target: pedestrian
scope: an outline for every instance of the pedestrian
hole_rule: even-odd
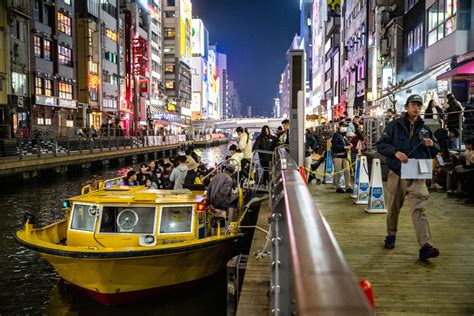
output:
[[[269,126],[264,125],[259,136],[256,139],[252,149],[253,151],[258,150],[273,152],[276,146],[277,142],[277,138],[271,134]],[[270,164],[273,158],[272,154],[264,153],[258,153],[260,164],[263,169],[263,177],[261,183],[262,185],[266,185],[269,178]]]
[[[474,97],[471,97],[469,102],[465,108],[464,111],[464,130],[463,135],[467,136],[468,138],[473,137],[474,137]]]
[[[336,193],[344,193],[344,190],[340,186],[340,175],[342,171],[344,174],[344,179],[346,188],[345,193],[353,193],[351,182],[350,171],[350,166],[348,158],[349,154],[348,152],[350,149],[350,144],[345,135],[346,133],[346,126],[344,126],[343,122],[339,122],[338,131],[334,133],[331,141],[331,149],[333,157],[334,165],[334,180],[336,188]]]
[[[124,181],[124,184],[127,186],[137,186],[139,185],[137,179],[137,174],[135,170],[129,170],[127,173],[126,177]]]
[[[246,128],[238,127],[236,131],[239,137],[237,144],[238,148],[242,152],[243,156],[242,163],[242,168],[246,168],[246,165],[250,163],[252,159],[252,144],[250,140],[250,135],[247,129]]]
[[[426,126],[420,116],[423,100],[420,95],[410,95],[405,103],[406,113],[403,117],[394,120],[387,125],[382,136],[377,143],[378,152],[387,157],[387,165],[389,169],[387,188],[388,198],[387,233],[384,244],[386,249],[393,249],[395,246],[399,214],[406,195],[408,199],[417,240],[420,247],[419,256],[421,260],[437,257],[439,253],[439,249],[432,247],[431,235],[425,208],[429,195],[425,179],[401,179],[401,163],[407,163],[409,158],[420,159],[428,159],[436,156],[439,148],[431,130]]]
[[[23,123],[22,128],[22,135],[23,139],[27,140],[28,139],[30,138],[30,131],[28,127],[25,123]]]
[[[179,165],[173,169],[172,173],[171,171],[170,181],[174,184],[173,187],[174,190],[183,189],[183,187],[188,169],[186,165],[186,156],[182,155],[180,155],[177,160],[178,160]]]
[[[277,136],[279,145],[280,145],[284,144],[289,145],[289,121],[288,119],[284,119],[281,123],[282,130],[281,131]]]
[[[432,119],[442,121],[444,116],[443,111],[438,105],[437,105],[435,100],[431,99],[428,104],[428,106],[425,112],[424,119]]]
[[[460,128],[460,120],[462,120],[462,107],[460,104],[453,95],[454,94],[448,94],[447,96],[448,104],[448,108],[446,109],[447,119],[447,125],[448,129],[451,128],[456,128],[458,131]]]
[[[313,173],[308,172],[312,169],[311,168],[313,160],[313,153],[316,153],[317,151],[318,144],[316,136],[315,136],[310,128],[306,128],[305,139],[305,169],[307,170],[308,176],[308,183],[312,183],[310,182],[315,178],[313,174]]]

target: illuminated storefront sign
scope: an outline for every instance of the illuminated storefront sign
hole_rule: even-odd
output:
[[[168,111],[175,111],[176,109],[176,105],[171,102],[169,102],[167,106]]]
[[[192,22],[192,46],[191,44],[193,56],[203,56],[205,55],[204,48],[205,50],[204,31],[204,26],[202,20],[198,19],[193,19]]]
[[[137,76],[147,76],[148,56],[148,43],[143,37],[139,36],[133,39],[133,74]]]
[[[140,93],[148,93],[148,79],[142,79],[144,80],[140,80],[139,85],[139,89]]]
[[[192,112],[190,108],[182,107],[181,108],[181,114],[185,116],[191,116]]]
[[[94,74],[89,74],[88,79],[88,86],[92,88],[97,88],[97,87],[100,83],[100,77],[98,75]]]
[[[192,22],[192,5],[190,0],[180,0],[180,56],[181,60],[189,65],[191,65],[192,50],[191,46]]]

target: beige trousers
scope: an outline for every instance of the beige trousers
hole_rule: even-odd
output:
[[[409,205],[412,215],[411,215],[416,234],[417,240],[421,248],[426,243],[431,244],[431,235],[428,221],[426,216],[424,207],[428,200],[429,195],[425,179],[416,179],[410,180],[402,179],[392,171],[389,170],[387,187],[388,201],[387,228],[387,233],[390,235],[396,235],[400,210],[402,207],[406,196],[407,196]]]
[[[352,188],[350,172],[349,166],[349,162],[347,158],[335,158],[333,159],[334,165],[334,173],[335,171],[334,179],[334,183],[336,187],[336,189],[338,189],[340,185],[340,177],[341,173],[339,173],[340,170],[345,169],[344,174],[345,187],[348,188]]]

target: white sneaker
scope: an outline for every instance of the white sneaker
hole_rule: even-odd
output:
[[[435,183],[431,185],[431,189],[435,189],[438,190],[443,189],[443,187],[437,183]]]

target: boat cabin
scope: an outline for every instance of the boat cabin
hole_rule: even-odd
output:
[[[203,192],[189,191],[183,193],[170,190],[145,189],[144,187],[133,187],[112,185],[70,199],[71,213],[68,223],[67,238],[67,245],[79,247],[142,247],[179,243],[210,237],[210,214],[205,209]]]

